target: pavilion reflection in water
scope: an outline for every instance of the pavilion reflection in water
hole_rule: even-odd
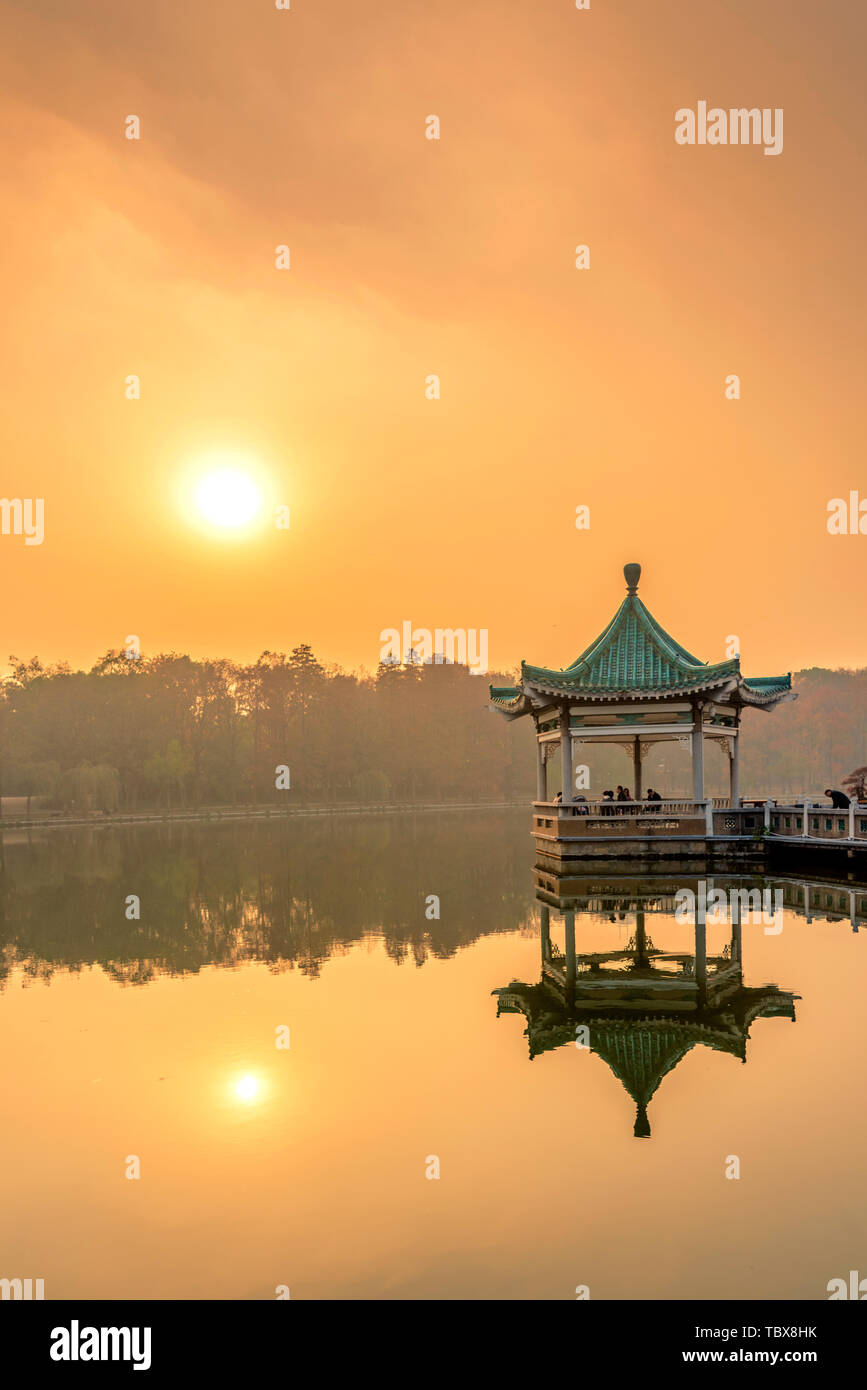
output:
[[[731,936],[719,954],[708,954],[706,914],[698,908],[690,925],[692,950],[667,951],[653,939],[648,917],[673,918],[678,888],[691,887],[697,894],[698,880],[686,877],[654,881],[553,881],[549,872],[536,872],[536,898],[540,902],[541,978],[535,985],[516,982],[494,991],[500,1013],[521,1013],[526,1017],[530,1059],[576,1041],[604,1059],[636,1105],[634,1136],[650,1137],[649,1104],[665,1076],[698,1044],[745,1061],[750,1028],[756,1019],[783,1018],[795,1022],[795,996],[771,984],[752,988],[744,985],[742,923],[736,905],[730,911]],[[581,953],[576,937],[576,917],[632,924],[632,933],[624,948]],[[551,940],[551,910],[563,915],[566,948],[562,952]],[[716,885],[728,887],[730,880],[715,880]]]

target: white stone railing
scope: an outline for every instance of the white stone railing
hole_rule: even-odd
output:
[[[754,837],[759,834],[829,841],[867,842],[867,803],[850,803],[849,808],[836,808],[826,803],[814,804],[808,799],[798,805],[753,799],[733,805],[728,798],[686,799],[669,799],[661,801],[617,801],[596,798],[578,802],[534,801],[534,815],[538,821],[548,822],[543,829],[563,828],[564,822],[568,824],[570,834],[580,833],[582,825],[595,832],[604,827],[620,834],[627,826],[638,831],[639,825],[652,828],[659,818],[675,821],[703,821],[706,835]]]
[[[600,798],[572,802],[550,801],[537,801],[532,804],[541,810],[558,812],[572,815],[599,814],[603,811],[618,815],[644,815],[658,810],[667,813],[691,814],[702,815],[706,806],[714,804],[712,799],[699,800],[685,799],[670,799],[658,801],[620,801]]]
[[[867,804],[851,802],[848,808],[836,808],[826,802],[814,803],[807,798],[803,801],[789,803],[773,800],[746,799],[737,805],[724,808],[726,817],[737,822],[737,828],[718,828],[717,833],[755,835],[757,831],[785,838],[798,838],[827,841],[867,841]]]
[[[837,808],[826,802],[815,804],[808,798],[801,802],[792,804],[766,802],[762,810],[763,818],[771,833],[780,835],[800,836],[806,839],[837,840],[867,840],[867,803],[850,802],[848,807]]]
[[[713,800],[671,799],[656,801],[620,801],[604,799],[589,799],[584,801],[566,802],[554,801],[534,802],[534,812],[538,818],[569,822],[577,832],[581,827],[581,822],[591,818],[594,830],[599,828],[599,821],[612,822],[611,829],[622,829],[624,821],[654,826],[659,818],[670,820],[699,820],[704,822],[705,834],[713,834]]]

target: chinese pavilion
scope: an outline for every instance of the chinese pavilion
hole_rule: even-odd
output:
[[[767,710],[792,697],[791,675],[747,678],[741,674],[738,655],[710,665],[693,656],[663,629],[636,594],[642,566],[632,562],[623,568],[628,593],[609,624],[568,668],[557,670],[522,663],[520,683],[514,687],[490,687],[492,705],[509,719],[532,716],[538,745],[537,802],[547,803],[547,761],[558,747],[562,758],[562,803],[574,803],[573,749],[577,742],[620,744],[631,754],[633,762],[632,786],[636,801],[641,799],[643,758],[650,745],[675,740],[690,747],[694,802],[704,801],[704,741],[711,738],[723,748],[729,759],[731,805],[739,805],[739,737],[742,711],[746,706]]]

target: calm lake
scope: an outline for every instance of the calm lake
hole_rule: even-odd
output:
[[[867,1068],[867,890],[789,875],[756,886],[780,892],[781,913],[767,920],[707,922],[704,994],[695,927],[676,912],[672,894],[689,873],[632,883],[598,874],[570,887],[571,907],[534,865],[529,809],[66,830],[6,836],[0,904],[4,1218],[0,1240],[0,1277],[44,1278],[46,1298],[274,1298],[282,1285],[296,1298],[574,1298],[580,1286],[594,1299],[827,1298],[828,1280],[867,1268],[865,1072]]]

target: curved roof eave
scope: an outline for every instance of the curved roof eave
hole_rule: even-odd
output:
[[[615,702],[625,700],[652,700],[659,701],[704,692],[729,693],[740,688],[740,684],[729,672],[714,677],[685,681],[681,684],[642,688],[634,686],[583,686],[576,682],[533,678],[524,681],[523,688],[528,695],[564,697],[580,700],[604,702]],[[560,673],[549,673],[556,676]]]
[[[791,673],[784,677],[743,679],[739,686],[739,694],[743,704],[748,706],[769,709],[784,701],[798,699],[798,694],[791,687]]]

